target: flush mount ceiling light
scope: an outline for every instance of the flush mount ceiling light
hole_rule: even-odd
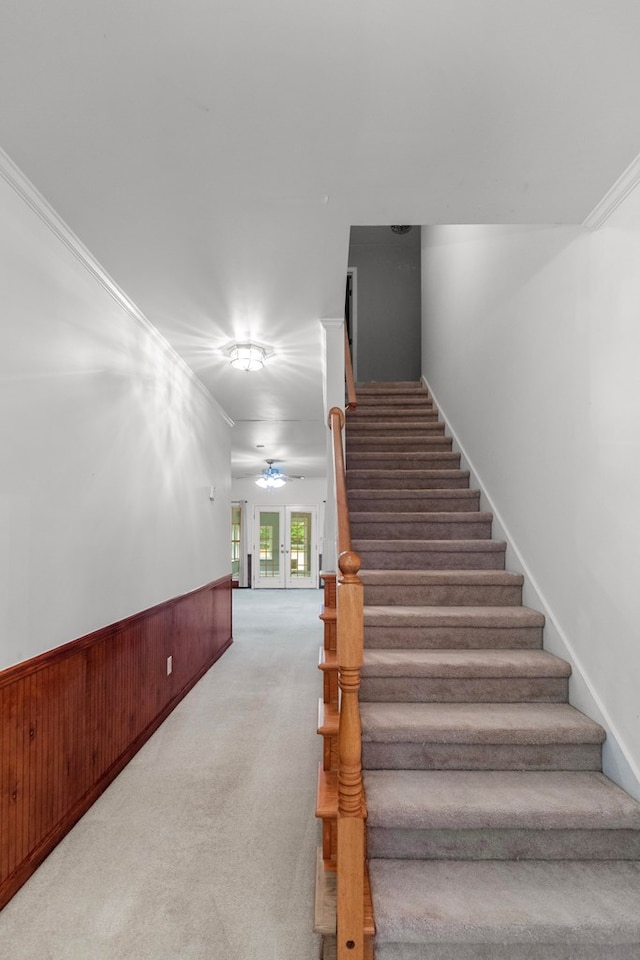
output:
[[[392,225],[390,228],[393,233],[403,235],[411,231],[412,227],[411,225]]]
[[[260,345],[250,342],[232,344],[229,350],[229,357],[231,364],[234,368],[242,370],[246,372],[260,370],[264,365],[266,357],[266,350]]]

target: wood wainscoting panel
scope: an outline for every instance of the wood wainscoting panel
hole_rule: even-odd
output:
[[[179,702],[232,642],[231,580],[229,576],[0,672],[0,910],[97,798]],[[167,658],[172,657],[172,674],[167,673]]]

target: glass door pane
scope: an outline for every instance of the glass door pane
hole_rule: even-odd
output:
[[[278,577],[280,573],[280,517],[278,512],[260,512],[260,544],[259,549],[260,577]]]
[[[303,577],[308,578],[311,574],[311,513],[292,512],[290,516],[290,525],[289,576],[293,578]]]
[[[256,524],[253,559],[254,571],[254,587],[284,587],[284,566],[282,561],[284,554],[284,541],[283,508],[256,508]]]
[[[302,507],[287,507],[287,558],[286,587],[308,588],[317,586],[317,574],[316,570],[317,562],[317,545],[315,539],[315,509]]]
[[[241,518],[242,512],[240,506],[233,505],[231,509],[231,567],[232,579],[236,580],[240,580],[241,556]]]

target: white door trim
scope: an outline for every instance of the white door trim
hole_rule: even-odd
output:
[[[347,275],[352,277],[351,315],[351,342],[352,362],[354,381],[358,381],[357,372],[357,360],[358,356],[357,345],[357,316],[358,312],[357,307],[357,267],[348,267],[347,271]]]
[[[318,567],[318,526],[319,512],[317,504],[263,504],[254,504],[253,513],[252,540],[253,544],[252,557],[252,587],[258,589],[268,588],[277,589],[290,589],[313,588],[317,586],[319,574]],[[289,560],[291,548],[291,515],[297,512],[311,514],[312,533],[311,552],[311,569],[309,578],[291,577]],[[279,513],[280,538],[277,547],[280,554],[280,564],[279,575],[274,577],[260,577],[260,513]]]

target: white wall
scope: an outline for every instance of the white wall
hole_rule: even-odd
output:
[[[333,433],[329,426],[329,412],[334,406],[344,410],[346,401],[345,368],[346,364],[345,347],[345,322],[343,318],[326,319],[320,321],[323,328],[323,404],[325,413],[326,459],[327,468],[326,489],[323,498],[326,502],[320,548],[322,556],[322,570],[327,573],[337,571],[337,507],[333,447]]]
[[[544,636],[549,648],[573,660],[572,700],[609,728],[604,764],[608,773],[639,796],[640,746],[640,432],[640,322],[640,190],[628,197],[598,233],[575,227],[466,226],[423,228],[423,374],[487,495],[515,548],[507,557],[511,568],[523,567],[531,579],[524,602],[544,605],[550,622]]]
[[[16,663],[222,576],[230,570],[229,547],[230,428],[221,411],[161,338],[100,281],[99,267],[88,260],[61,223],[14,170],[14,181],[4,167],[0,179],[0,288],[2,292],[0,378],[0,668]],[[208,499],[211,484],[217,487],[216,501]]]

